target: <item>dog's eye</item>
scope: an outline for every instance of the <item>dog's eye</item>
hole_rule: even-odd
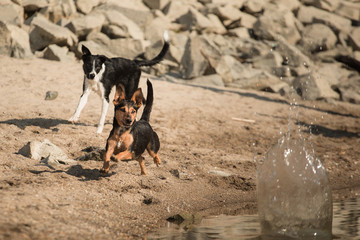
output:
[[[126,111],[125,108],[120,108],[121,113],[122,112],[125,112]]]
[[[132,115],[133,114],[137,112],[134,110],[131,111]]]
[[[98,73],[99,73],[99,72],[101,69],[102,68],[98,67],[94,70]]]

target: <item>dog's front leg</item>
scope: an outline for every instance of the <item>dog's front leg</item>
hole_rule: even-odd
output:
[[[75,122],[77,122],[80,116],[81,111],[82,111],[86,104],[89,96],[91,92],[91,89],[89,88],[87,88],[83,93],[80,98],[77,108],[75,112],[71,118],[68,120],[74,123]]]
[[[102,133],[104,125],[107,112],[109,104],[108,100],[104,98],[103,100],[102,98],[102,110],[100,120],[98,125],[97,132],[98,134]]]

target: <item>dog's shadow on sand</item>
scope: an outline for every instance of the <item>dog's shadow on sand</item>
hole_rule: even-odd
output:
[[[77,164],[78,165],[73,165],[67,170],[66,171],[62,170],[43,170],[37,171],[39,170],[30,170],[28,171],[34,174],[40,174],[45,172],[54,173],[65,173],[72,176],[77,177],[79,181],[86,181],[99,180],[103,178],[109,177],[115,174],[115,172],[110,172],[106,174],[102,174],[98,169],[84,169],[81,165]]]
[[[67,120],[61,119],[41,118],[30,118],[26,119],[11,119],[3,121],[0,121],[0,124],[3,124],[14,125],[23,130],[27,127],[30,126],[37,126],[44,129],[50,129],[57,126],[61,124],[73,124],[73,123]],[[89,126],[87,124],[81,123],[75,123],[75,125]]]

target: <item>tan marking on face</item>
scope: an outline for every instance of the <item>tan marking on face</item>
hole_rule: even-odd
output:
[[[126,104],[126,105],[118,109],[116,109],[115,113],[115,117],[119,125],[123,127],[124,126],[128,126],[132,125],[136,118],[136,116],[137,112],[135,108],[130,105],[132,104]],[[132,120],[131,121],[131,122],[128,121]]]

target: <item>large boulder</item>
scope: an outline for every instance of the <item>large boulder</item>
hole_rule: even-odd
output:
[[[349,77],[343,78],[337,86],[336,86],[339,91],[341,96],[341,100],[352,103],[356,104],[360,104],[360,77],[358,76],[352,76],[354,77]]]
[[[6,55],[17,58],[29,58],[34,57],[30,48],[29,37],[28,33],[24,30],[14,25],[5,23],[0,21],[0,54]]]
[[[266,9],[263,15],[259,17],[257,21],[253,27],[254,33],[258,38],[268,40],[273,40],[271,41],[278,40],[279,35],[284,37],[288,43],[293,44],[297,43],[301,38],[298,28],[300,24],[297,21],[294,15],[289,9],[285,8],[280,8],[274,5],[269,5],[269,8]]]
[[[177,22],[183,25],[186,30],[193,30],[202,31],[213,27],[213,24],[209,19],[194,8],[190,8],[188,12],[181,16],[177,19]]]
[[[30,39],[30,44],[33,51],[41,50],[51,44],[56,44],[60,46],[67,46],[70,48],[74,47],[78,43],[78,39],[69,29],[61,27],[49,21],[41,15],[37,15],[31,22]]]
[[[192,35],[188,40],[185,47],[185,51],[183,56],[181,60],[181,68],[180,70],[183,78],[188,79],[189,79],[202,76],[205,72],[209,66],[209,62],[206,59],[201,53],[201,37],[197,35]]]
[[[304,28],[301,41],[300,43],[303,47],[306,50],[310,52],[315,52],[328,50],[334,48],[335,45],[337,41],[337,37],[333,31],[327,26],[323,24],[312,24],[305,27]]]
[[[100,4],[101,0],[77,0],[75,1],[76,7],[81,13],[87,14],[91,12],[93,8]]]
[[[130,19],[128,18],[120,12],[116,10],[106,10],[108,11],[103,11],[103,14],[105,17],[104,27],[108,27],[111,28],[111,26],[116,27],[120,30],[122,30],[125,36],[122,37],[124,37],[128,36],[134,39],[144,39],[144,35],[143,32],[137,24]]]
[[[7,3],[9,4],[0,4],[0,21],[17,25],[17,26],[21,27],[23,23],[23,18],[24,12],[23,8],[18,5],[11,3]]]
[[[63,25],[60,23],[65,21],[65,20],[69,21],[68,19],[71,17],[75,16],[77,12],[75,4],[72,0],[62,0],[60,4],[52,5],[45,7],[40,10],[40,13],[45,16],[48,20],[61,26],[65,26],[65,24]]]
[[[336,33],[343,32],[347,34],[351,31],[351,20],[340,16],[333,13],[310,6],[301,6],[298,11],[297,17],[301,22],[305,24],[318,23],[322,23],[328,26],[333,29]]]
[[[89,14],[91,15],[87,15],[80,17],[72,19],[69,24],[65,26],[69,29],[80,38],[83,38],[92,31],[100,31],[105,21],[105,17],[103,15],[99,14]]]
[[[159,9],[161,10],[165,8],[170,1],[171,0],[143,0],[143,1],[145,4],[146,5],[151,9]]]
[[[349,35],[349,41],[350,45],[353,49],[353,50],[357,51],[360,50],[360,27],[355,27],[351,32]]]
[[[49,5],[49,1],[47,0],[21,0],[19,2],[23,8],[24,8],[25,12],[33,12],[45,7]]]
[[[332,89],[329,83],[326,79],[322,77],[318,74],[314,72],[306,74],[302,75],[301,75],[295,78],[293,82],[293,86],[297,93],[305,100],[312,100],[333,99],[339,99],[339,94]]]
[[[51,45],[50,45],[44,50],[43,54],[43,58],[50,60],[57,61],[62,61],[75,60],[75,58],[71,55],[69,55],[69,51],[67,47],[60,47],[54,44]]]
[[[129,38],[122,38],[120,39],[114,39],[110,41],[110,46],[109,44],[108,48],[115,56],[131,59],[132,59],[140,55],[144,52],[144,47],[141,40],[136,40]]]
[[[350,19],[354,21],[359,21],[360,17],[360,5],[357,3],[348,2],[344,1],[341,1],[335,11],[335,13],[346,18]]]

